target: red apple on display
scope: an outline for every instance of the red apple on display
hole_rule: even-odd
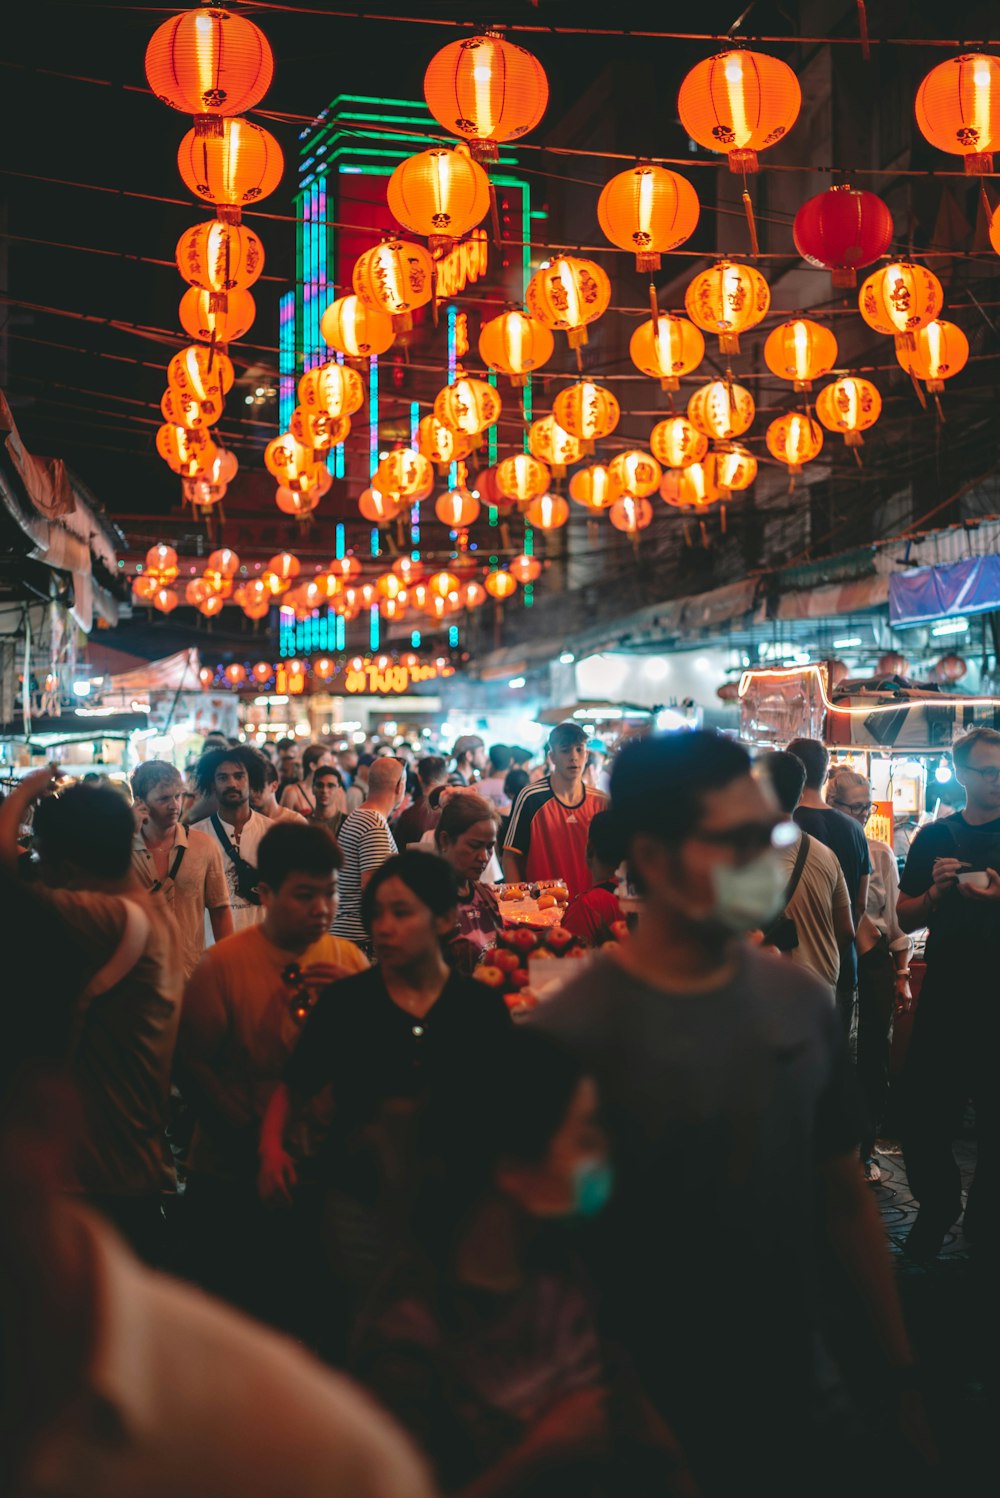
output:
[[[491,965],[496,967],[506,974],[512,973],[520,966],[521,958],[519,954],[509,949],[497,949],[493,952]]]
[[[511,946],[522,952],[532,951],[537,946],[537,935],[526,927],[518,927],[511,935],[509,939]]]
[[[528,985],[529,979],[529,974],[526,968],[518,968],[512,975],[512,982],[516,985],[517,989],[522,990]]]
[[[492,988],[501,989],[506,986],[506,975],[502,969],[494,965],[485,965],[475,969],[474,976],[477,980]]]
[[[557,953],[564,953],[570,947],[575,944],[576,939],[571,932],[560,926],[556,926],[550,929],[547,936],[548,946]]]

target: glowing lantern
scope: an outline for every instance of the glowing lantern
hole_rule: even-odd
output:
[[[365,398],[364,384],[357,371],[347,366],[331,361],[306,372],[299,381],[297,391],[299,404],[306,411],[324,414],[332,418],[351,416],[363,406]]]
[[[416,451],[405,447],[391,450],[379,464],[372,480],[372,487],[387,493],[395,494],[408,503],[416,502],[432,493],[434,482],[434,471],[430,460]]]
[[[613,245],[635,253],[637,271],[652,271],[660,268],[662,255],[676,248],[690,238],[698,223],[700,207],[696,191],[682,176],[642,159],[634,168],[614,176],[600,192],[597,211],[601,230]]]
[[[203,136],[195,128],[186,134],[178,150],[177,163],[182,180],[195,197],[218,208],[220,217],[239,222],[242,207],[260,202],[278,187],[284,171],[283,155],[276,139],[266,129],[239,117],[220,120],[221,135]]]
[[[688,418],[698,430],[717,441],[729,440],[748,431],[755,417],[755,404],[750,393],[746,388],[727,380],[715,380],[701,387],[693,393],[688,403]]]
[[[933,68],[920,85],[915,102],[917,125],[930,144],[945,152],[963,156],[966,174],[988,174],[993,172],[993,153],[1000,145],[1000,60],[987,54],[974,53],[949,59]]]
[[[474,579],[462,585],[459,590],[459,596],[464,608],[473,609],[484,605],[488,596],[483,585]]]
[[[896,353],[899,364],[913,376],[924,381],[929,392],[938,393],[944,389],[944,382],[960,372],[966,365],[969,355],[969,344],[966,335],[956,324],[938,318],[921,329],[915,336],[915,347],[910,350],[897,344]]]
[[[178,559],[176,551],[173,547],[160,543],[150,548],[146,553],[145,562],[148,573],[152,574],[164,585],[171,583],[178,576]]]
[[[516,582],[523,585],[533,583],[542,573],[542,563],[533,555],[521,554],[510,560],[507,569]]]
[[[589,380],[581,380],[559,392],[553,403],[553,414],[557,423],[572,436],[580,440],[582,452],[593,453],[595,440],[608,436],[617,426],[620,416],[619,402],[608,389]]]
[[[938,680],[947,683],[953,683],[962,679],[967,673],[968,668],[966,660],[958,654],[950,653],[943,656],[936,664],[934,668],[934,673]]]
[[[622,494],[622,481],[618,474],[611,471],[606,465],[594,464],[579,471],[571,478],[569,488],[570,497],[585,508],[597,512],[610,508]]]
[[[408,555],[404,555],[395,559],[392,565],[392,571],[407,588],[418,582],[424,577],[426,569],[422,561]]]
[[[301,446],[314,452],[326,452],[343,443],[349,435],[351,428],[350,418],[346,416],[334,418],[321,411],[312,411],[298,405],[293,411],[289,421],[289,433]]]
[[[765,341],[764,358],[770,370],[779,378],[792,380],[794,390],[808,390],[812,388],[812,380],[828,373],[837,362],[838,348],[835,336],[828,328],[808,319],[793,319],[774,328]]]
[[[316,677],[322,681],[327,681],[336,673],[336,663],[327,657],[319,657],[313,664],[313,671]]]
[[[267,601],[253,602],[249,601],[243,605],[243,611],[246,617],[252,620],[260,620],[266,617],[270,611],[270,605]]]
[[[770,305],[770,290],[764,277],[753,267],[723,260],[692,280],[685,295],[685,306],[692,321],[704,331],[718,334],[720,351],[726,353],[739,353],[739,335],[757,325],[767,313]]]
[[[531,423],[528,435],[528,448],[531,455],[547,465],[554,476],[563,476],[568,465],[577,462],[583,454],[583,443],[563,429],[554,416],[550,414]]]
[[[225,577],[220,573],[206,568],[203,578],[211,591],[220,595],[223,599],[227,600],[233,595],[234,589],[233,581]]]
[[[330,562],[328,569],[329,573],[343,582],[347,583],[360,576],[362,571],[362,565],[356,557],[350,555],[337,558]]]
[[[630,495],[634,497],[645,497],[653,493],[659,486],[662,476],[662,471],[658,462],[649,453],[639,450],[629,450],[616,455],[609,464],[609,471],[618,479],[624,495]]]
[[[475,437],[498,420],[502,409],[502,401],[494,387],[482,380],[466,377],[463,371],[458,370],[456,380],[438,392],[434,404],[434,414],[440,422],[467,436]]]
[[[202,476],[216,454],[215,446],[204,429],[188,429],[168,423],[158,429],[156,439],[157,451],[174,473],[186,478]]]
[[[452,489],[439,497],[435,504],[435,514],[443,524],[454,530],[462,530],[473,524],[480,514],[481,505],[466,488]]]
[[[509,597],[516,591],[518,584],[509,570],[499,569],[489,573],[484,580],[484,586],[486,590],[494,599],[501,601]]]
[[[212,684],[214,680],[214,672],[211,667],[203,666],[199,671],[199,680],[203,688],[207,690]]]
[[[213,594],[214,590],[210,582],[205,577],[201,576],[192,579],[186,583],[184,596],[187,604],[197,607],[207,598]]]
[[[273,74],[273,55],[266,36],[251,20],[220,8],[200,9],[177,15],[161,24],[150,39],[145,54],[145,71],[151,90],[160,101],[182,113],[195,116],[196,130],[205,135],[218,133],[221,115],[235,116],[257,104],[268,90]]]
[[[433,286],[433,262],[428,250],[416,243],[390,238],[362,254],[355,264],[352,274],[353,289],[363,304],[369,309],[388,315],[395,331],[408,331],[413,327],[412,312],[430,302]]]
[[[139,575],[132,581],[132,591],[137,600],[144,602],[151,602],[158,591],[167,584],[154,575]]]
[[[363,490],[358,500],[358,510],[363,518],[378,526],[388,526],[400,516],[409,507],[399,494],[391,492],[384,493],[375,487],[371,486]]]
[[[178,606],[179,598],[176,592],[168,588],[160,588],[152,598],[153,605],[160,613],[169,614]]]
[[[238,461],[234,453],[219,446],[208,476],[212,483],[227,485],[235,479],[239,466]]]
[[[545,364],[554,352],[554,338],[549,328],[518,309],[512,309],[482,325],[478,342],[480,356],[488,367],[509,377],[514,387],[525,386],[530,372]]]
[[[612,525],[617,529],[635,537],[639,531],[648,527],[653,520],[653,508],[648,499],[628,494],[618,500],[611,506],[608,515]]]
[[[275,503],[280,512],[291,517],[300,518],[306,517],[314,512],[320,502],[320,495],[314,490],[301,493],[279,486],[275,494]]]
[[[720,53],[697,64],[684,78],[677,98],[680,121],[690,137],[707,150],[727,153],[731,171],[750,173],[758,169],[757,153],[782,139],[798,118],[802,95],[795,73],[784,62],[761,53],[742,50]]]
[[[590,260],[560,255],[543,265],[532,277],[527,287],[526,300],[531,315],[549,328],[566,331],[570,347],[577,348],[588,341],[587,325],[597,320],[606,310],[610,302],[611,289],[609,278],[600,266]]]
[[[267,469],[281,485],[294,491],[303,492],[312,487],[316,479],[316,469],[323,466],[316,464],[312,448],[303,445],[289,431],[270,441],[265,449],[264,462]]]
[[[261,685],[267,683],[272,677],[274,673],[270,663],[263,661],[258,661],[252,668],[251,674],[256,682]]]
[[[368,307],[356,294],[337,298],[328,306],[322,316],[320,326],[321,335],[328,345],[349,358],[368,358],[385,353],[394,341],[394,327],[390,316],[374,307]]]
[[[788,467],[789,473],[793,475],[801,472],[804,464],[815,459],[823,447],[823,433],[818,423],[802,413],[792,412],[773,420],[766,430],[766,442],[768,449],[774,458]]]
[[[212,483],[208,475],[204,477],[186,478],[182,481],[182,493],[184,502],[190,503],[195,507],[206,511],[223,499],[227,490],[228,485]]]
[[[660,496],[667,504],[677,508],[705,509],[729,497],[729,490],[720,483],[715,454],[711,454],[704,463],[695,463],[681,470],[671,471],[665,475],[659,489]]]
[[[244,337],[255,320],[256,308],[253,296],[247,291],[231,291],[227,294],[226,307],[217,309],[212,306],[213,294],[191,287],[183,296],[179,305],[179,319],[187,335],[196,340],[226,344]]]
[[[387,185],[388,208],[402,227],[429,238],[434,249],[434,240],[456,241],[481,222],[489,210],[489,180],[484,170],[470,156],[466,148],[460,147],[454,150],[438,146],[421,152],[402,161],[394,170]]]
[[[859,447],[863,441],[861,433],[875,424],[881,412],[882,402],[878,390],[870,381],[854,377],[841,377],[820,391],[816,400],[816,415],[826,429],[843,434],[846,446]]]
[[[549,470],[544,463],[528,454],[521,453],[505,459],[497,465],[496,476],[498,489],[505,497],[523,504],[543,495],[549,487],[551,476]]]
[[[271,558],[262,576],[262,580],[274,596],[286,592],[293,582],[300,575],[301,563],[292,553],[282,552]]]
[[[211,592],[199,602],[197,606],[198,610],[204,617],[209,618],[217,616],[222,610],[225,605],[223,597],[215,592]]]
[[[234,662],[226,666],[224,674],[230,685],[234,687],[238,687],[244,684],[247,678],[247,674],[245,668],[239,663]]]
[[[168,384],[184,396],[190,397],[204,404],[208,402],[215,403],[232,388],[235,377],[234,368],[229,358],[217,349],[194,344],[182,350],[172,357],[167,367]]]
[[[456,592],[460,584],[460,579],[448,570],[442,570],[432,575],[427,584],[429,594],[436,597],[447,598],[449,594]]]
[[[439,419],[433,413],[419,420],[415,445],[418,452],[443,470],[453,462],[462,461],[469,456],[476,444],[476,436],[459,432]]]
[[[382,597],[394,598],[400,593],[405,591],[405,585],[395,572],[391,571],[379,576],[375,581],[376,590]]]
[[[683,416],[676,415],[656,424],[650,435],[650,449],[659,462],[670,468],[683,468],[694,462],[701,462],[708,450],[708,438]]]
[[[734,492],[746,490],[755,480],[758,470],[758,462],[755,456],[746,449],[738,445],[733,445],[713,454],[717,479],[723,489]]]
[[[878,333],[896,336],[897,340],[904,340],[907,346],[913,347],[913,334],[936,318],[943,307],[943,290],[937,277],[924,267],[904,262],[881,267],[865,280],[859,293],[859,309],[864,322]]]
[[[224,578],[231,579],[235,577],[239,570],[240,564],[239,556],[229,548],[221,548],[214,551],[209,555],[205,570],[219,573]]]
[[[900,652],[891,651],[882,655],[877,663],[876,673],[881,676],[896,676],[905,677],[909,667],[907,659]]]
[[[1000,207],[991,216],[989,228],[989,236],[991,244],[995,251],[1000,255]]]
[[[395,597],[382,599],[379,605],[379,611],[381,616],[390,622],[404,617],[408,608],[407,594],[403,591]]]
[[[831,270],[833,287],[852,287],[856,285],[856,270],[872,263],[888,251],[893,235],[893,219],[887,205],[874,194],[841,184],[811,198],[798,210],[793,225],[793,239],[799,254],[810,264]]]
[[[227,306],[226,295],[230,290],[246,290],[257,281],[264,268],[264,252],[262,242],[256,234],[242,225],[210,220],[184,232],[176,244],[176,264],[181,275],[192,287],[211,293],[210,305],[215,309],[223,309]]]
[[[498,143],[522,137],[540,122],[548,101],[548,86],[545,72],[538,60],[526,50],[491,31],[450,43],[435,54],[424,75],[424,95],[431,114],[446,130],[467,140],[479,160],[497,160]]]
[[[528,524],[546,532],[550,532],[560,528],[568,522],[570,510],[567,501],[560,496],[545,493],[531,501],[525,512],[525,519]]]
[[[183,396],[172,387],[168,387],[161,399],[160,406],[161,412],[166,422],[192,430],[209,427],[219,420],[224,408],[221,397],[217,403],[210,403],[206,406],[190,397]]]
[[[701,331],[686,319],[667,314],[659,314],[654,327],[652,320],[642,323],[635,331],[630,339],[629,352],[633,363],[640,372],[659,380],[664,390],[679,390],[680,376],[693,372],[702,361],[705,351],[705,342]]]

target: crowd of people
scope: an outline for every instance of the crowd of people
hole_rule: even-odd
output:
[[[958,1221],[976,1253],[995,1254],[998,1236],[996,1108],[987,1089],[998,1025],[992,993],[1000,935],[1000,733],[975,728],[952,748],[966,808],[916,834],[900,878],[893,849],[865,836],[872,787],[810,739],[755,757],[728,736],[692,731],[629,739],[611,759],[572,721],[553,728],[542,757],[466,735],[448,756],[385,745],[360,754],[286,740],[269,749],[209,741],[189,778],[163,761],[138,765],[128,801],[106,786],[63,786],[49,769],[26,775],[0,807],[0,847],[9,972],[0,1098],[0,1198],[5,1204],[0,1324],[5,1343],[5,1493],[257,1495],[685,1495],[882,1493],[889,1480],[933,1484],[938,1456],[874,1196],[886,1131],[898,1135],[918,1214],[905,1251],[926,1263]],[[592,953],[523,1019],[480,974],[504,924],[498,883],[564,882],[566,930]],[[849,1302],[867,1331],[864,1391],[838,1368],[835,1307]],[[979,1163],[965,1206],[952,1140],[966,1105],[975,1107]],[[890,1034],[902,1014],[913,1031],[903,1071],[890,1088]],[[914,1014],[911,933],[927,930],[926,972]],[[628,937],[608,944],[627,892]]]

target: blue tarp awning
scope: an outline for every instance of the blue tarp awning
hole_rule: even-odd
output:
[[[896,627],[922,624],[949,617],[1000,610],[1000,555],[974,556],[958,562],[915,569],[889,577],[889,623]]]

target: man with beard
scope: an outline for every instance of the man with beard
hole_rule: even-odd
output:
[[[256,856],[260,841],[273,825],[269,819],[250,808],[250,792],[259,793],[264,787],[264,771],[260,756],[250,747],[239,745],[232,748],[214,750],[202,756],[197,773],[199,791],[204,795],[215,794],[219,811],[195,824],[192,829],[216,838],[222,852],[233,915],[233,927],[237,931],[257,923],[263,914],[257,893]]]

